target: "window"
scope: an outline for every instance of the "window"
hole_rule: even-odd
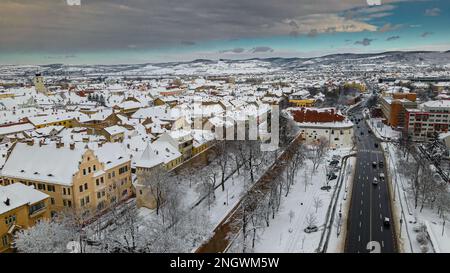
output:
[[[4,235],[3,237],[2,235],[2,244],[4,247],[8,247],[9,245],[9,240],[8,235]]]
[[[80,198],[80,205],[83,207],[85,205],[85,201],[83,197],[81,200]]]
[[[96,165],[93,165],[93,169],[95,173],[96,170]]]
[[[38,189],[39,190],[45,190],[45,185],[39,183],[38,185],[37,183]]]
[[[6,225],[10,226],[16,222],[16,217],[15,215],[11,215],[7,217],[5,217],[5,221]]]
[[[85,202],[87,205],[90,201],[90,199],[88,195],[85,199],[86,200]]]
[[[29,210],[29,214],[31,215],[41,210],[45,207],[45,203],[44,202],[40,202],[40,203],[35,204],[31,206],[30,206]]]
[[[63,188],[63,195],[66,195],[66,188]]]
[[[103,185],[104,181],[103,176],[102,178],[101,176],[100,181]]]
[[[88,184],[86,182],[84,185],[84,189],[87,190],[88,188]]]
[[[101,192],[97,192],[97,198],[100,199],[101,197]]]
[[[86,169],[83,169],[83,175],[86,175]]]
[[[96,185],[99,186],[100,182],[99,183],[99,179],[96,179]]]
[[[115,177],[115,171],[112,172],[112,177]]]
[[[108,179],[111,179],[111,173],[108,173]]]
[[[81,184],[79,187],[79,191],[82,192],[83,192],[83,186]]]
[[[88,173],[91,173],[91,167],[88,167]]]
[[[51,205],[54,205],[55,203],[55,199],[53,198],[49,199],[51,200]]]

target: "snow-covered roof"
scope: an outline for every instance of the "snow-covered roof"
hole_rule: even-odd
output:
[[[123,133],[127,130],[125,128],[117,125],[113,125],[115,126],[106,127],[105,130],[108,134],[112,135],[121,134],[119,133]]]
[[[6,186],[0,186],[0,214],[4,213],[19,207],[28,204],[33,204],[44,200],[50,196],[37,190],[32,186],[27,186],[21,183],[14,183]],[[4,204],[8,198],[9,205]]]
[[[158,165],[159,164],[163,163],[164,161],[163,157],[159,154],[159,151],[152,148],[148,142],[147,145],[139,160],[136,161],[136,167],[149,168],[151,168]]]

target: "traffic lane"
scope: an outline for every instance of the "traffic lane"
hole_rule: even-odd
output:
[[[372,192],[372,212],[375,217],[373,220],[372,226],[374,231],[373,236],[373,240],[377,241],[381,244],[382,252],[394,252],[394,238],[393,233],[390,227],[384,227],[384,216],[392,219],[391,214],[388,191],[387,184],[385,181],[380,181],[380,183],[373,188],[377,189]],[[374,149],[374,152],[371,157],[377,164],[376,170],[374,167],[374,178],[376,175],[379,180],[379,173],[384,173],[386,178],[386,173],[385,168],[379,168],[379,162],[381,161],[384,163],[380,148],[377,149]]]

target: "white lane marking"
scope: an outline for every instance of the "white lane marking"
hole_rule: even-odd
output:
[[[358,237],[358,241],[360,242],[361,241],[360,234]]]
[[[361,205],[363,205],[363,200],[361,200]]]
[[[379,206],[381,210],[381,202],[379,205]]]
[[[382,219],[382,214],[380,212],[380,219]]]
[[[361,228],[362,224],[361,220],[359,223],[359,227]]]
[[[383,232],[383,226],[380,227],[381,232]]]
[[[360,210],[360,215],[362,215],[362,210]]]
[[[384,241],[382,239],[382,247],[384,247]]]

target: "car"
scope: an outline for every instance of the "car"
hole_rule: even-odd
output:
[[[390,225],[390,219],[387,217],[385,217],[383,221],[384,226],[389,227]]]
[[[359,133],[362,135],[364,135],[364,132]]]
[[[331,186],[327,185],[329,186],[323,186],[319,189],[329,191],[331,188]]]
[[[373,132],[370,130],[368,130],[368,134],[371,134]]]
[[[333,180],[337,178],[337,175],[333,173],[331,173],[327,175],[327,179],[329,180]]]
[[[331,166],[335,166],[339,164],[339,161],[337,160],[333,160],[328,164]]]
[[[384,173],[380,173],[379,175],[380,181],[384,181],[385,178]]]
[[[375,177],[372,182],[373,185],[378,185],[379,182],[378,181],[376,177]]]
[[[317,232],[318,231],[318,227],[314,225],[310,226],[309,226],[304,229],[304,232],[307,233]]]
[[[374,147],[377,148],[379,147],[379,144],[378,143],[374,143]]]
[[[377,162],[375,161],[373,162],[372,163],[372,167],[375,168],[377,167]]]
[[[383,161],[379,161],[379,167],[382,168],[384,167],[384,162]]]

